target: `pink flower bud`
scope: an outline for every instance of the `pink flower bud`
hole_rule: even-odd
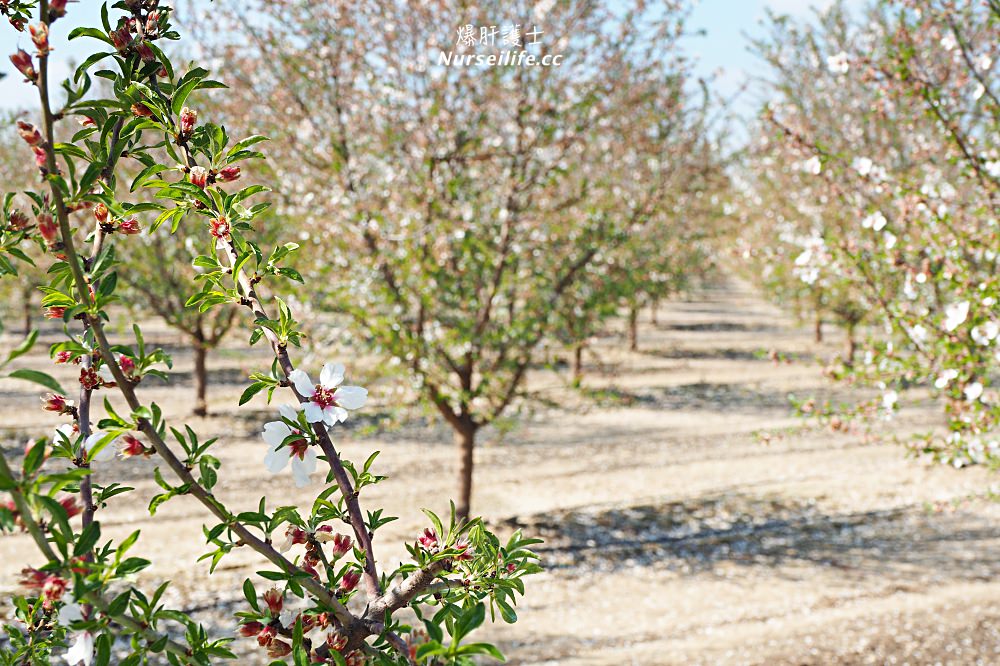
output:
[[[83,116],[78,119],[78,123],[82,126],[87,127],[92,127],[97,125],[94,119],[88,116]]]
[[[210,232],[213,237],[222,240],[230,240],[230,227],[229,222],[224,216],[210,220]]]
[[[277,633],[275,627],[268,625],[261,630],[257,636],[258,643],[262,648],[270,645]]]
[[[277,616],[281,611],[283,607],[283,594],[278,588],[272,588],[265,592],[262,598],[266,604],[272,616]]]
[[[186,106],[182,108],[180,115],[180,130],[182,134],[189,135],[195,128],[197,121],[197,113],[196,111]]]
[[[347,645],[348,640],[347,636],[338,632],[336,633],[329,633],[327,636],[326,643],[331,650],[339,652]]]
[[[119,447],[119,455],[123,458],[128,458],[143,455],[148,455],[148,451],[141,441],[131,434],[126,434],[121,439],[121,443]]]
[[[132,375],[135,370],[135,361],[131,357],[123,355],[118,355],[118,364],[122,371],[126,375]]]
[[[360,581],[361,577],[361,573],[358,571],[347,571],[344,575],[339,584],[338,591],[343,594],[349,593],[355,589]]]
[[[21,570],[21,578],[18,583],[29,590],[41,590],[48,575],[44,572],[32,567],[26,567]]]
[[[39,129],[32,124],[18,119],[17,126],[19,134],[31,147],[39,146],[44,141]]]
[[[109,215],[109,211],[107,207],[104,203],[97,203],[94,208],[94,213],[95,217],[99,224],[104,224],[108,221]]]
[[[31,38],[38,51],[38,55],[45,55],[50,52],[48,37],[48,26],[44,23],[40,23],[29,27]]]
[[[66,512],[68,518],[71,518],[82,513],[82,509],[75,496],[69,495],[59,500],[59,503]]]
[[[47,154],[45,150],[38,146],[33,146],[32,148],[36,164],[39,168],[44,169],[47,167]]]
[[[66,591],[67,584],[66,579],[55,575],[47,576],[42,586],[42,596],[49,601],[58,601]]]
[[[45,242],[50,245],[57,241],[59,234],[59,229],[54,220],[52,215],[47,212],[40,213],[36,220],[39,233]]]
[[[137,218],[133,216],[119,221],[118,229],[119,233],[126,235],[135,235],[140,233],[142,229]]]
[[[17,231],[23,230],[29,226],[30,221],[27,215],[21,211],[16,209],[10,212],[8,221],[12,230]]]
[[[338,559],[348,553],[352,547],[352,540],[348,535],[336,534],[333,540],[333,547],[332,554],[334,559]]]
[[[66,8],[67,0],[50,0],[49,7],[50,21],[62,17],[66,15]]]
[[[50,319],[62,319],[64,316],[67,308],[62,306],[50,306],[44,310],[43,317]]]
[[[418,542],[428,551],[433,551],[437,549],[438,545],[438,537],[435,530],[430,528],[426,528],[421,536],[418,538]]]
[[[277,659],[286,656],[292,652],[292,647],[286,642],[279,640],[272,640],[269,644],[267,650],[268,657],[272,659]]]
[[[156,55],[147,41],[141,41],[136,43],[135,48],[140,57],[143,61],[148,63],[156,61]]]
[[[455,561],[465,561],[473,559],[475,553],[474,549],[464,540],[456,543],[454,547],[460,552],[454,557]]]
[[[158,23],[160,18],[161,14],[157,9],[148,13],[145,30],[147,35],[154,34],[158,31],[159,27]]]
[[[61,351],[56,353],[55,358],[55,363],[59,364],[63,364],[68,363],[73,360],[72,353],[69,351]]]
[[[292,546],[292,545],[305,543],[307,535],[304,530],[293,525],[289,525],[286,530],[285,534],[285,538],[282,544],[278,549],[282,552],[287,552]]]
[[[189,177],[190,182],[198,187],[203,189],[206,187],[208,178],[208,171],[205,167],[198,166],[190,168]]]
[[[10,59],[15,68],[23,74],[27,80],[34,82],[36,78],[37,74],[34,68],[31,55],[22,49],[19,49],[16,53],[10,56]]]
[[[240,626],[238,631],[242,637],[256,637],[264,630],[264,626],[262,623],[255,621],[251,621]]]
[[[55,412],[61,414],[72,412],[72,403],[64,396],[52,393],[50,393],[42,398],[43,406],[44,410]]]
[[[132,35],[127,25],[119,29],[110,32],[109,37],[114,47],[120,52],[124,52],[132,42]]]
[[[240,167],[231,165],[221,169],[218,173],[216,179],[221,182],[230,182],[239,179],[241,175]]]

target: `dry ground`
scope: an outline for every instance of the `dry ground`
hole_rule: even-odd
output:
[[[547,539],[541,550],[548,570],[531,581],[516,625],[487,628],[515,664],[1000,664],[1000,535],[996,528],[1000,506],[979,498],[994,481],[983,469],[955,470],[906,458],[898,443],[865,443],[857,437],[805,426],[790,413],[787,396],[829,391],[814,360],[834,353],[739,285],[731,285],[661,309],[658,327],[645,320],[641,333],[643,352],[624,353],[617,338],[602,340],[590,356],[585,384],[597,397],[596,403],[559,390],[557,375],[539,371],[530,382],[569,407],[536,409],[501,440],[489,432],[477,456],[475,506],[503,533],[517,526]],[[117,502],[103,519],[106,535],[119,537],[141,528],[139,552],[155,559],[147,581],[173,580],[174,600],[223,632],[230,630],[226,612],[239,607],[239,582],[260,564],[250,553],[234,553],[211,578],[195,559],[201,552],[201,507],[186,498],[171,501],[152,519],[145,511],[153,462],[116,461],[99,470],[99,481],[127,479],[139,492]],[[453,452],[448,433],[437,425],[412,424],[370,436],[356,429],[344,433],[343,452],[355,460],[382,449],[378,470],[391,478],[363,499],[401,517],[377,536],[383,567],[406,553],[396,543],[413,537],[424,524],[419,505],[443,510],[452,489]],[[214,416],[190,422],[200,434],[224,438],[216,453],[225,463],[221,494],[231,507],[251,507],[264,494],[272,505],[306,501],[311,490],[296,491],[288,475],[268,476],[261,463],[264,445],[256,434],[269,411],[261,401],[235,412],[241,381],[264,357],[245,355],[234,347],[211,360]],[[0,410],[0,436],[9,452],[37,431],[37,393],[28,385],[8,381]],[[190,409],[190,355],[175,348],[177,380],[169,386],[144,386],[145,394],[178,418]],[[13,591],[16,571],[37,559],[25,536],[0,539],[0,590]],[[935,423],[935,412],[918,408],[878,427],[886,435]],[[769,349],[801,360],[791,364],[769,362]],[[375,385],[373,414],[384,408]],[[240,663],[259,663],[255,652]]]

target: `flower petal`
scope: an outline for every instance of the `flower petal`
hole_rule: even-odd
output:
[[[291,421],[297,421],[299,411],[302,406],[295,406],[287,404],[279,405],[279,413],[282,417]]]
[[[262,437],[267,444],[273,449],[279,447],[286,437],[291,433],[291,429],[283,422],[274,421],[266,423],[262,432]]]
[[[328,363],[323,366],[321,371],[320,380],[321,385],[325,388],[334,388],[340,385],[344,378],[345,370],[345,366],[339,363],[335,364]]]
[[[292,383],[299,394],[307,398],[312,396],[315,392],[315,385],[304,371],[296,369],[289,374],[288,378]]]
[[[303,459],[293,458],[291,468],[296,487],[303,487],[311,483],[310,474],[316,469],[316,455],[314,449],[310,448],[305,453]]]
[[[338,408],[334,405],[332,405],[322,409],[323,418],[322,421],[326,426],[331,427],[337,423],[337,413],[335,410]]]
[[[345,422],[349,414],[347,410],[341,407],[337,406],[330,407],[330,410],[334,417],[334,422]]]
[[[316,423],[324,421],[324,410],[318,405],[312,402],[304,403],[304,410],[308,423]]]
[[[285,447],[280,449],[270,449],[264,458],[265,467],[272,473],[280,472],[288,463],[290,456],[290,447]]]
[[[365,388],[354,386],[341,386],[334,392],[334,398],[339,406],[348,409],[358,409],[364,406],[367,400],[368,392]]]

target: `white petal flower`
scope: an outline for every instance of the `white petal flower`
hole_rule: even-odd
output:
[[[917,323],[911,330],[911,336],[916,343],[919,344],[923,343],[927,337],[927,329],[921,325]]]
[[[53,444],[68,444],[74,442],[78,434],[74,429],[73,424],[62,424],[55,429],[52,439]]]
[[[896,391],[889,391],[883,395],[882,400],[883,407],[887,410],[891,410],[898,401],[898,395]]]
[[[946,331],[951,332],[958,328],[961,324],[965,322],[969,313],[970,305],[968,300],[948,305],[945,309],[945,316],[944,327]]]
[[[881,231],[887,224],[887,218],[879,211],[877,211],[865,217],[862,221],[862,226],[865,228],[870,228],[876,231]]]
[[[114,438],[107,442],[94,457],[91,453],[93,448],[108,434],[98,431],[87,437],[84,442],[83,447],[87,452],[89,460],[104,461],[111,460],[114,456],[114,452],[118,438]]]
[[[964,390],[964,394],[968,402],[974,402],[980,398],[983,393],[984,387],[980,382],[974,382],[968,385]]]
[[[114,383],[115,379],[112,373],[110,366],[104,363],[97,371],[98,376],[105,382],[110,383]]]
[[[94,637],[88,632],[83,632],[76,635],[76,640],[63,657],[69,666],[78,666],[82,663],[85,666],[89,666],[92,664],[94,649]]]
[[[952,380],[958,377],[958,371],[954,369],[948,369],[943,371],[939,377],[935,381],[934,386],[938,389],[944,389],[950,382]]]
[[[307,437],[302,437],[282,447],[282,443],[290,436],[304,433],[291,427],[283,421],[266,422],[261,436],[269,447],[264,459],[265,467],[272,473],[278,473],[291,463],[291,472],[298,488],[310,484],[310,476],[317,468],[317,456]],[[291,406],[284,406],[280,409],[282,416],[297,422],[297,414]]]
[[[74,601],[72,593],[68,591],[63,594],[60,600],[63,604],[59,610],[58,623],[61,626],[67,627],[74,622],[79,621],[83,619],[82,610],[81,606]]]
[[[307,421],[311,423],[324,423],[329,426],[345,421],[348,415],[348,410],[358,409],[364,405],[367,399],[367,390],[361,387],[340,385],[344,378],[345,369],[343,365],[326,363],[321,371],[319,384],[313,384],[307,374],[299,369],[289,374],[289,378],[299,394],[306,398],[303,407]]]
[[[873,161],[869,158],[865,157],[858,157],[853,160],[852,167],[862,176],[867,176],[871,172],[874,165]]]
[[[849,70],[849,64],[848,55],[842,51],[827,58],[827,66],[830,71],[836,74],[846,74]]]
[[[895,235],[888,231],[886,231],[884,235],[884,242],[887,250],[892,249],[896,245],[897,239]]]
[[[802,170],[813,175],[819,175],[822,170],[822,164],[820,160],[816,155],[803,162],[801,166]]]

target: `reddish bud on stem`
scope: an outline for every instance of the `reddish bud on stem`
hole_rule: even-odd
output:
[[[31,55],[22,49],[19,49],[16,53],[10,56],[10,59],[15,68],[23,74],[28,81],[35,82],[37,74],[34,68]]]
[[[18,119],[17,126],[19,135],[31,146],[33,147],[41,145],[43,141],[43,137],[37,127],[32,124]]]

